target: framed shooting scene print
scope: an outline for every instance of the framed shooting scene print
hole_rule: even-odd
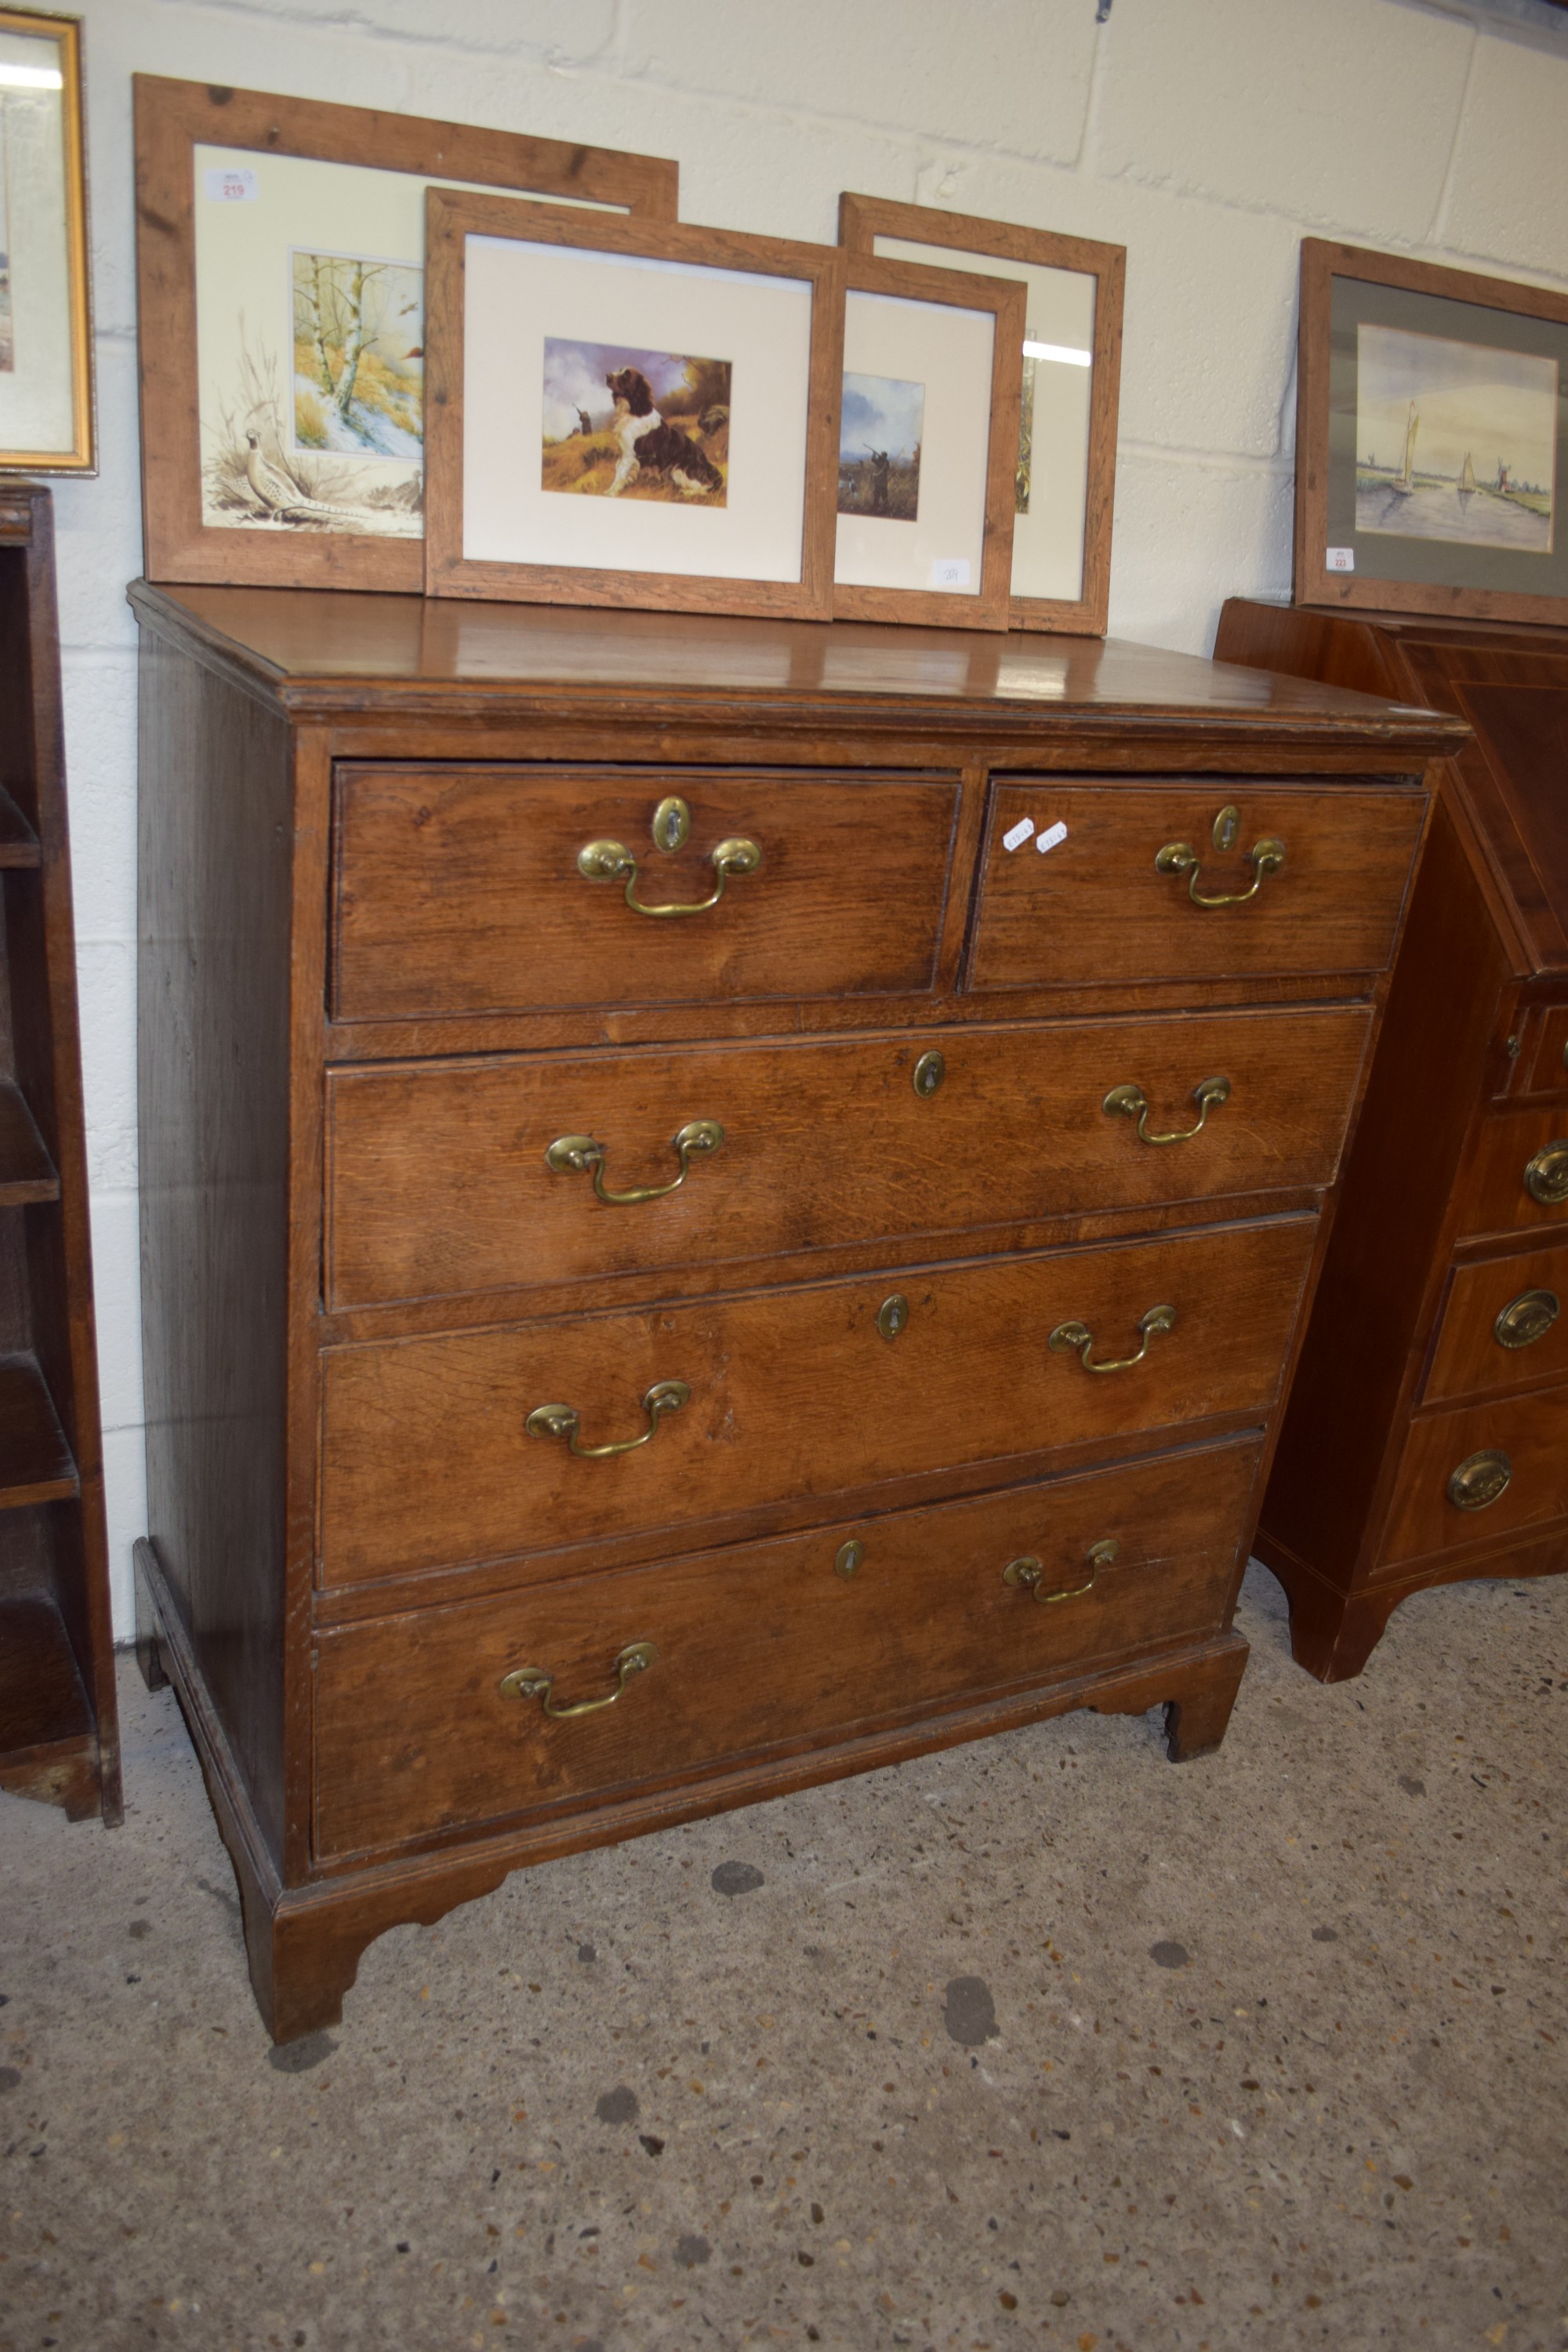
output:
[[[836,618],[1007,628],[1026,293],[1022,283],[856,257],[847,260],[833,606]]]
[[[433,188],[426,201],[430,414],[426,590],[436,595],[826,619],[831,610],[835,476],[842,329],[842,255],[835,248],[688,226],[626,221]]]
[[[89,251],[82,121],[81,30],[78,18],[0,6],[0,469],[42,474],[89,474],[95,471]]]
[[[1297,602],[1510,621],[1568,622],[1568,534],[1562,502],[1568,476],[1568,295],[1317,239],[1303,240],[1299,352],[1294,594]]]
[[[845,194],[840,198],[840,242],[852,257],[879,257],[1020,281],[1026,290],[1008,618],[1013,627],[1103,635],[1108,614],[1126,248],[910,204]]]
[[[425,392],[424,195],[431,184],[504,188],[524,198],[663,221],[676,215],[679,174],[674,162],[479,128],[250,91],[135,77],[139,326],[146,572],[151,579],[417,592],[423,584]]]

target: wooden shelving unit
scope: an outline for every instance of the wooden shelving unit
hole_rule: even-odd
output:
[[[96,1813],[114,1824],[122,1812],[109,1596],[64,766],[51,498],[41,486],[0,486],[0,880],[4,918],[0,972],[0,1789],[59,1804],[74,1821]]]

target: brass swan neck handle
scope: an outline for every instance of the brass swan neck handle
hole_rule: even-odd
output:
[[[1198,1108],[1198,1118],[1189,1128],[1162,1132],[1151,1132],[1148,1126],[1150,1105],[1142,1090],[1133,1083],[1113,1087],[1103,1099],[1102,1108],[1105,1113],[1136,1118],[1139,1140],[1152,1146],[1164,1146],[1190,1140],[1204,1130],[1211,1109],[1217,1109],[1228,1100],[1232,1091],[1230,1080],[1222,1075],[1203,1080],[1190,1097]]]
[[[525,1698],[540,1696],[543,1715],[561,1721],[594,1713],[616,1705],[635,1675],[651,1669],[658,1658],[657,1646],[650,1642],[638,1642],[623,1648],[615,1661],[617,1686],[606,1696],[566,1705],[556,1704],[553,1696],[554,1675],[544,1670],[528,1665],[511,1671],[502,1678],[498,1687],[503,1696]]]
[[[1146,1311],[1136,1326],[1142,1336],[1142,1343],[1134,1354],[1120,1359],[1094,1360],[1090,1352],[1094,1344],[1094,1335],[1085,1324],[1075,1319],[1058,1324],[1048,1336],[1047,1346],[1054,1352],[1076,1352],[1085,1370],[1097,1375],[1116,1372],[1140,1364],[1147,1355],[1152,1336],[1171,1332],[1177,1321],[1176,1309],[1169,1305],[1160,1305]]]
[[[719,1122],[699,1118],[683,1125],[671,1140],[679,1163],[678,1175],[663,1184],[615,1191],[605,1186],[604,1176],[608,1147],[588,1135],[568,1135],[558,1138],[546,1149],[545,1160],[552,1172],[592,1172],[594,1192],[600,1200],[611,1205],[628,1205],[664,1198],[681,1187],[686,1181],[692,1155],[716,1152],[724,1143],[724,1129]]]
[[[1188,898],[1196,908],[1210,909],[1245,904],[1257,897],[1268,875],[1284,867],[1287,852],[1282,839],[1266,835],[1245,855],[1245,861],[1253,870],[1251,885],[1242,891],[1205,893],[1199,887],[1202,869],[1200,857],[1188,842],[1166,843],[1157,853],[1154,862],[1157,872],[1188,876]],[[1216,853],[1226,854],[1233,848],[1240,823],[1239,810],[1232,803],[1219,810],[1211,827],[1211,842]]]
[[[579,851],[576,862],[579,872],[589,880],[624,881],[626,904],[639,915],[658,919],[689,917],[708,911],[720,905],[729,878],[754,874],[763,863],[763,850],[753,839],[734,835],[721,840],[710,854],[717,879],[709,896],[697,901],[649,905],[636,896],[640,868],[637,858],[617,840],[605,838],[590,841]]]
[[[1029,1590],[1036,1603],[1047,1605],[1079,1597],[1093,1589],[1100,1567],[1112,1565],[1120,1555],[1120,1539],[1103,1538],[1089,1546],[1085,1557],[1091,1570],[1087,1582],[1052,1591],[1044,1591],[1044,1565],[1037,1556],[1025,1556],[1009,1562],[1003,1571],[1003,1581],[1011,1588]]]
[[[649,1419],[647,1430],[632,1439],[589,1446],[580,1443],[580,1412],[570,1405],[548,1402],[531,1411],[524,1428],[530,1437],[566,1439],[571,1454],[587,1459],[603,1459],[625,1454],[652,1443],[663,1418],[679,1410],[690,1400],[689,1385],[679,1380],[665,1380],[651,1386],[640,1402]]]

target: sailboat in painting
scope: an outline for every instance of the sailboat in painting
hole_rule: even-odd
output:
[[[1415,401],[1409,403],[1402,472],[1394,478],[1391,487],[1397,493],[1404,496],[1412,496],[1415,488],[1414,476],[1414,454],[1419,425],[1419,412]]]
[[[1473,468],[1471,455],[1468,450],[1464,457],[1458,488],[1461,496],[1468,496],[1475,493],[1478,487]]]

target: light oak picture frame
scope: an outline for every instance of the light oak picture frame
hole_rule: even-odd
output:
[[[1293,595],[1298,604],[1514,622],[1568,623],[1568,297],[1550,289],[1321,239],[1302,240],[1299,335]],[[1391,415],[1384,394],[1403,364],[1411,398]]]
[[[97,473],[89,244],[84,141],[82,23],[79,18],[40,10],[0,6],[0,472],[86,477]]]
[[[429,595],[815,619],[831,615],[844,258],[838,248],[687,225],[624,220],[433,188],[427,195],[428,491],[426,583]],[[675,332],[645,360],[704,350],[712,356],[688,364],[732,369],[735,391],[694,434],[714,461],[715,487],[639,464],[623,475],[625,419],[602,367],[592,396],[604,417],[583,410],[576,486],[593,495],[556,499],[572,483],[554,475],[548,384],[553,352],[571,347],[637,357],[637,334],[610,331],[618,300],[656,316],[721,318],[734,305],[735,332],[710,322],[702,343]],[[477,271],[489,287],[500,256],[523,299],[469,299]],[[470,466],[486,492],[469,521],[464,484]],[[515,389],[520,421],[513,439],[502,392]],[[584,317],[606,322],[585,332]]]
[[[1013,273],[1058,273],[1084,279],[1086,306],[1093,312],[1081,347],[1074,345],[1074,365],[1081,367],[1087,351],[1087,403],[1074,403],[1074,445],[1061,456],[1071,484],[1061,509],[1063,560],[1047,567],[1064,575],[1047,594],[1030,587],[1036,531],[1025,527],[1015,530],[1009,623],[1015,628],[1103,636],[1108,622],[1126,259],[1123,247],[935,208],[845,192],[839,202],[839,239],[849,255],[958,268],[1004,278]]]
[[[518,200],[567,201],[656,221],[676,217],[679,172],[673,161],[473,126],[249,90],[136,75],[133,79],[137,197],[137,257],[145,571],[154,580],[418,593],[425,575],[418,456],[401,436],[401,465],[338,466],[339,476],[396,473],[408,511],[340,518],[348,495],[309,497],[321,461],[296,457],[277,424],[278,400],[226,410],[219,446],[257,431],[250,489],[237,478],[233,449],[215,508],[213,401],[202,380],[196,177],[198,149],[255,159],[255,169],[236,165],[229,190],[248,226],[247,203],[265,192],[267,163],[277,157],[338,169],[344,200],[371,198],[385,174],[406,174],[414,184],[414,236],[422,231],[424,186],[439,181],[507,189]],[[292,338],[286,258],[262,273],[262,298]],[[300,404],[271,350],[268,384],[283,383],[291,420]],[[383,247],[372,259],[409,275],[410,254],[391,260]],[[377,491],[390,509],[395,499],[383,482]],[[226,192],[203,185],[209,203]]]
[[[910,571],[910,584],[857,583],[842,578],[846,513],[841,443],[834,618],[1005,630],[1009,622],[1011,566],[1026,290],[1023,283],[856,256],[846,262],[845,396],[856,381],[855,296],[873,296],[909,320],[910,305],[929,307],[931,317],[923,336],[903,333],[900,346],[916,355],[905,363],[920,366],[923,415],[911,428],[918,436],[913,511],[907,519],[871,519],[872,535],[889,544],[909,534],[909,555],[876,568]],[[921,584],[935,571],[930,529],[920,510],[942,497],[941,468],[963,461],[969,497],[979,491],[978,541],[970,541],[968,524],[957,534],[977,549],[979,571],[971,593]],[[994,322],[984,381],[963,405],[973,412],[973,424],[950,402],[948,436],[930,437],[936,402],[925,378],[942,369],[956,310],[988,314]],[[953,434],[974,431],[979,446],[966,451],[952,447]]]

